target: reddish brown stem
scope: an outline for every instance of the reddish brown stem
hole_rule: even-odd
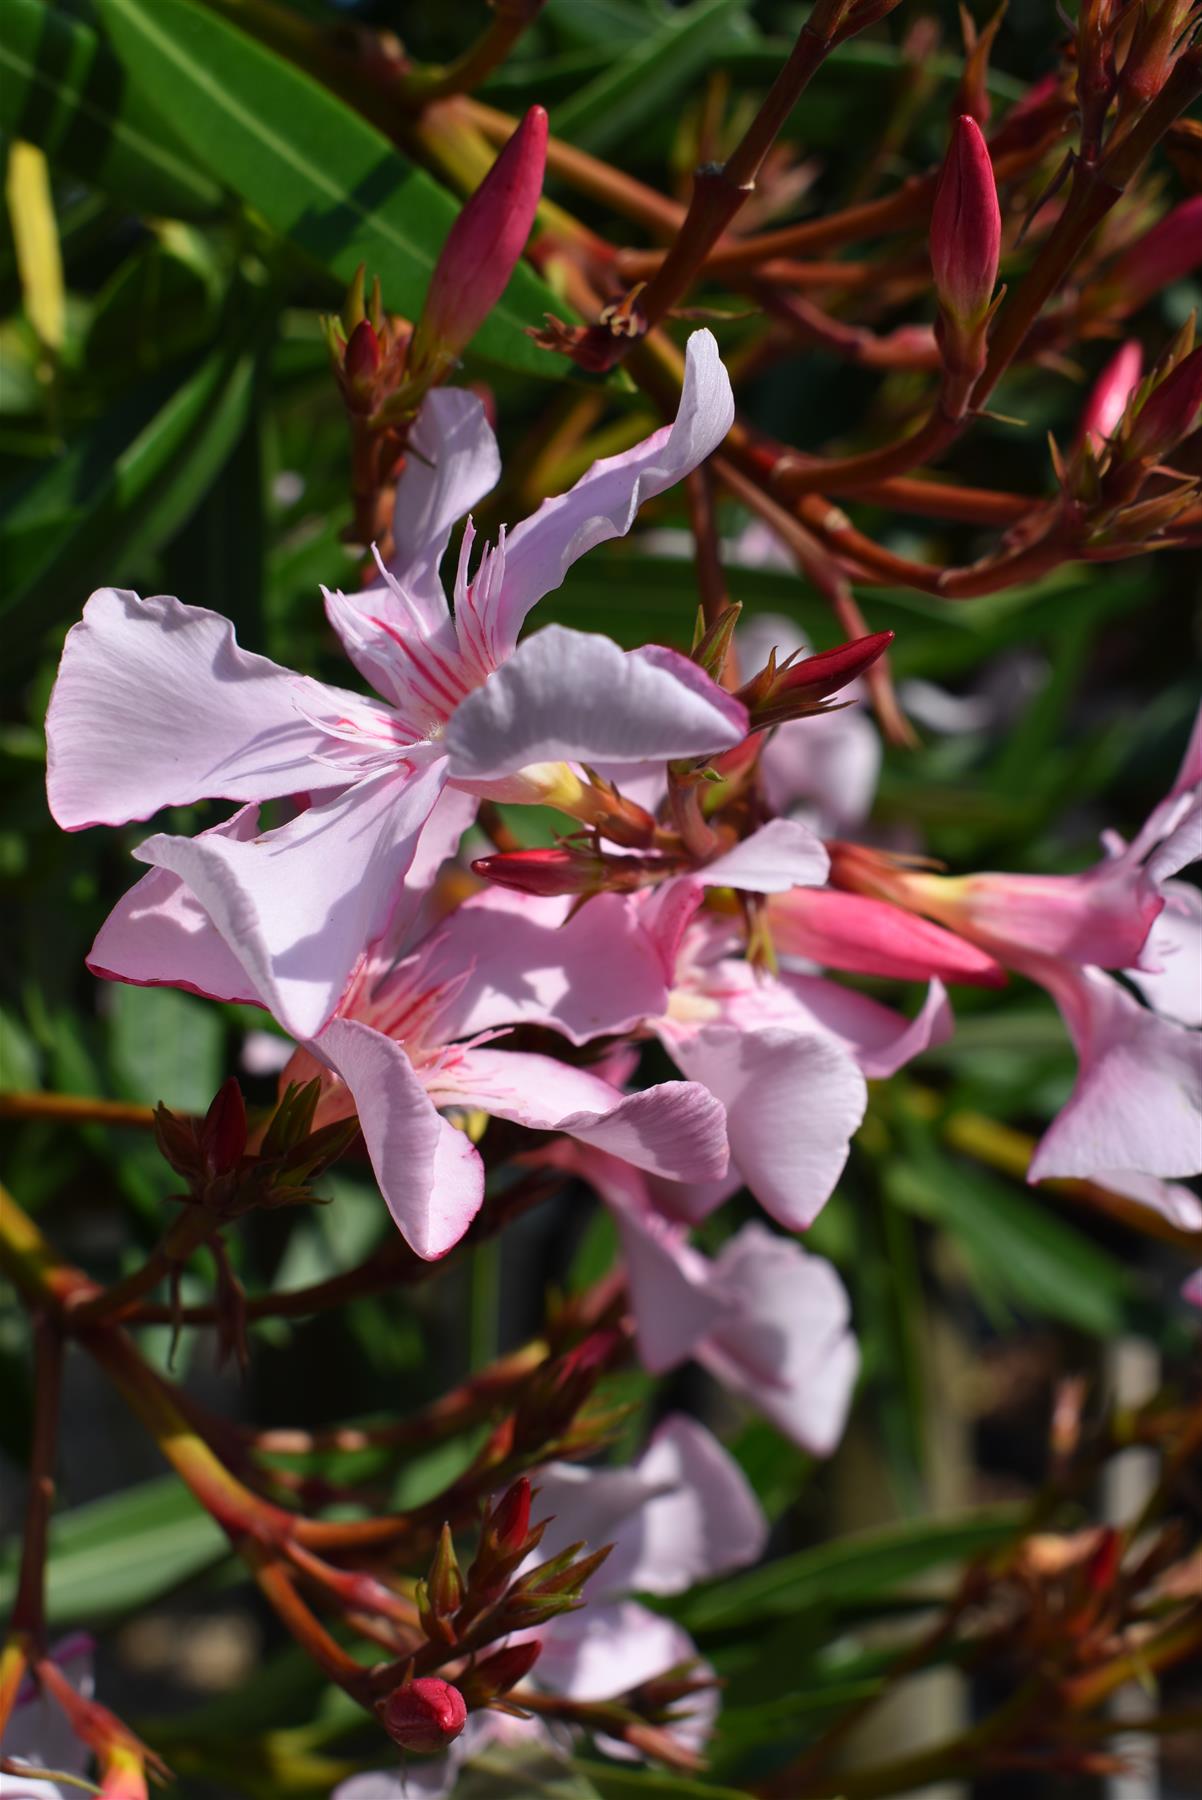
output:
[[[410,70],[398,83],[398,97],[402,102],[420,106],[453,95],[470,93],[504,62],[513,46],[542,10],[545,0],[491,0],[494,14],[492,21],[475,43],[446,67]]]
[[[58,1325],[45,1313],[39,1313],[33,1321],[34,1366],[34,1423],[19,1582],[11,1619],[11,1631],[26,1634],[38,1654],[45,1650],[44,1584],[49,1525],[54,1500],[63,1357],[63,1344]]]

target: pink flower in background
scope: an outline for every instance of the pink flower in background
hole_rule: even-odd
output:
[[[86,1777],[91,1760],[90,1750],[75,1735],[67,1717],[50,1696],[41,1692],[31,1678],[24,1679],[0,1742],[0,1754],[15,1763],[81,1778]],[[59,1643],[50,1655],[80,1697],[90,1699],[93,1691],[92,1640],[81,1634]],[[16,1774],[5,1774],[2,1789],[4,1800],[72,1800],[80,1788]]]
[[[440,1257],[462,1236],[484,1197],[484,1164],[469,1137],[442,1114],[483,1112],[541,1130],[565,1131],[670,1179],[702,1181],[721,1177],[728,1161],[722,1109],[706,1090],[689,1081],[664,1083],[628,1096],[594,1073],[556,1059],[492,1046],[505,1027],[527,1022],[552,1027],[573,1043],[630,1028],[668,1003],[662,965],[627,899],[604,895],[566,924],[563,905],[495,889],[466,902],[400,961],[382,946],[360,962],[332,1019],[297,1051],[284,1072],[284,1081],[321,1077],[325,1089],[317,1117],[322,1124],[357,1113],[380,1190],[400,1231],[420,1256]],[[168,983],[213,996],[269,1004],[269,996],[249,990],[239,964],[178,876],[154,869],[119,903],[98,936],[89,960],[94,971],[116,979]],[[216,831],[255,828],[249,809]]]
[[[689,1243],[688,1230],[658,1210],[659,1186],[630,1165],[591,1147],[563,1142],[548,1147],[543,1159],[588,1181],[612,1210],[619,1230],[640,1361],[656,1375],[692,1359],[793,1441],[817,1456],[831,1455],[840,1440],[859,1369],[859,1351],[851,1328],[848,1295],[834,1266],[759,1224],[748,1224],[727,1241],[713,1260]]]
[[[1190,1027],[1202,1023],[1202,908],[1196,890],[1171,879],[1202,856],[1202,712],[1173,786],[1129,845],[1111,832],[1104,839],[1108,857],[1082,874],[1065,876],[982,875],[950,878],[904,868],[870,850],[840,845],[831,854],[837,882],[930,915],[975,941],[1001,963],[1045,987],[1063,1016],[1080,1063],[1073,1092],[1038,1144],[1027,1177],[1033,1181],[1053,1176],[1095,1179],[1178,1220],[1195,1212],[1188,1194],[1159,1180],[1192,1175],[1202,1170],[1202,1036]],[[1149,1004],[1145,1005],[1107,969],[1120,971]]]
[[[661,956],[672,989],[666,1011],[650,1025],[684,1074],[713,1093],[725,1107],[731,1156],[731,1172],[723,1184],[680,1191],[673,1211],[696,1222],[744,1183],[776,1221],[794,1231],[810,1225],[834,1189],[867,1104],[866,1078],[881,1078],[951,1032],[952,1019],[941,983],[933,981],[918,1017],[909,1021],[869,997],[818,977],[785,972],[773,977],[739,957],[739,935],[729,919],[699,911],[700,883],[681,879],[642,899],[641,917]]]
[[[228,620],[170,598],[100,590],[69,634],[47,718],[50,809],[66,829],[125,822],[208,797],[245,802],[307,796],[311,804],[287,822],[261,833],[157,834],[137,848],[136,858],[179,876],[210,916],[251,985],[292,1034],[311,1037],[330,1017],[360,953],[387,927],[423,828],[448,782],[518,800],[543,798],[548,784],[535,777],[503,784],[529,765],[594,760],[618,766],[719,752],[741,740],[746,712],[685,657],[653,646],[625,653],[606,638],[552,626],[516,646],[525,615],[589,548],[629,530],[641,502],[679,481],[722,440],[734,415],[730,387],[711,334],[692,336],[677,419],[629,451],[596,464],[568,493],[555,497],[483,555],[471,576],[472,528],[465,529],[451,611],[438,572],[453,526],[498,480],[500,458],[479,399],[463,390],[437,389],[425,402],[397,494],[394,567],[377,586],[354,595],[329,594],[326,608],[350,658],[383,698],[375,699],[299,676],[237,646]]]

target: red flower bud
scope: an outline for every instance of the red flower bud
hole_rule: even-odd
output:
[[[208,1110],[200,1131],[201,1147],[207,1167],[214,1174],[228,1174],[235,1168],[245,1152],[247,1141],[247,1120],[244,1100],[238,1080],[231,1076],[219,1090]]]
[[[952,325],[965,331],[983,325],[996,285],[1000,253],[1001,219],[990,153],[976,121],[964,114],[955,121],[951,143],[940,175],[931,216],[930,245],[932,266],[941,310]]]
[[[518,891],[540,896],[589,895],[605,890],[622,892],[636,890],[650,875],[660,871],[662,859],[633,856],[611,856],[587,847],[561,846],[501,853],[475,860],[471,867],[476,874]],[[662,872],[671,872],[665,865]]]
[[[1130,340],[1121,346],[1104,368],[1091,390],[1081,414],[1077,440],[1098,450],[1111,437],[1122,419],[1130,396],[1139,383],[1142,371],[1142,350],[1138,341]]]
[[[1196,194],[1177,206],[1125,251],[1104,279],[1103,290],[1108,297],[1117,297],[1124,312],[1131,312],[1169,285],[1191,273],[1202,264],[1202,194]]]
[[[1202,423],[1202,345],[1189,353],[1163,378],[1144,403],[1135,420],[1125,448],[1127,460],[1162,459]]]
[[[820,709],[820,703],[860,677],[883,654],[895,637],[892,631],[873,633],[797,660],[790,660],[778,667],[772,661],[739,690],[737,697],[748,707],[751,730],[761,730]]]
[[[455,221],[441,251],[414,336],[410,356],[411,374],[450,361],[466,346],[502,294],[528,238],[541,193],[546,154],[547,114],[542,107],[531,108]]]
[[[395,1689],[380,1708],[382,1721],[389,1734],[401,1748],[416,1754],[433,1755],[445,1750],[462,1732],[468,1715],[465,1701],[458,1689],[440,1678],[423,1677]]]
[[[527,1676],[541,1654],[542,1644],[537,1639],[509,1645],[478,1662],[461,1677],[464,1688],[473,1705],[485,1705],[507,1692]]]
[[[524,1547],[529,1531],[532,1497],[530,1481],[523,1476],[511,1485],[498,1501],[487,1522],[487,1528],[494,1538],[498,1549],[503,1553],[515,1553]]]
[[[362,318],[355,327],[347,344],[344,359],[345,374],[353,382],[370,382],[381,367],[382,355],[379,337],[368,318]]]

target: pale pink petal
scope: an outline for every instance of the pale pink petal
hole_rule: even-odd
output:
[[[731,1308],[715,1288],[712,1263],[688,1243],[686,1231],[652,1207],[643,1176],[628,1165],[596,1152],[585,1152],[588,1159],[578,1170],[596,1189],[613,1211],[620,1236],[640,1361],[653,1374],[665,1373],[694,1354],[698,1345],[711,1335]]]
[[[802,811],[823,832],[847,832],[861,825],[871,811],[880,771],[881,753],[879,736],[861,708],[853,705],[810,718],[786,723],[773,734],[761,755],[760,768],[764,795],[768,805],[777,812]]]
[[[1196,1307],[1202,1308],[1202,1268],[1192,1274],[1184,1283],[1181,1290],[1182,1298]]]
[[[137,859],[176,874],[186,883],[239,959],[257,994],[285,1029],[298,1038],[312,1038],[331,1015],[364,948],[383,931],[394,908],[420,832],[441,790],[444,764],[439,760],[415,765],[410,773],[385,771],[304,812],[289,823],[248,843],[210,833],[194,839],[161,835],[149,839],[133,853]]]
[[[86,962],[94,975],[140,985],[171,985],[211,998],[253,1004],[263,1003],[243,967],[200,903],[179,877],[164,868],[153,868],[117,903],[98,932]],[[257,833],[259,808],[251,803],[200,837],[222,836],[247,842]]]
[[[794,887],[819,887],[829,875],[829,857],[821,841],[804,823],[782,818],[773,820],[697,871],[696,879],[706,886],[722,886],[764,894],[781,894]]]
[[[742,1469],[712,1434],[696,1421],[680,1413],[669,1416],[657,1429],[637,1465],[643,1479],[659,1490],[638,1515],[638,1556],[628,1580],[632,1591],[666,1595],[684,1592],[697,1583],[756,1562],[764,1552],[769,1524]]]
[[[1125,972],[1157,1013],[1188,1026],[1202,1026],[1202,891],[1185,882],[1170,882],[1161,890],[1166,906],[1153,925],[1141,957],[1141,966]]]
[[[343,1080],[353,1100],[375,1175],[388,1208],[406,1241],[422,1258],[433,1259],[444,1255],[464,1235],[483,1198],[485,1169],[468,1137],[440,1117],[401,1045],[357,1020],[335,1018],[309,1048]]]
[[[629,1600],[602,1604],[590,1603],[580,1611],[555,1618],[551,1627],[541,1633],[543,1648],[537,1669],[539,1684],[579,1702],[609,1700],[650,1680],[696,1655],[696,1647],[680,1625]]]
[[[676,420],[631,449],[596,463],[567,493],[547,499],[535,514],[512,530],[506,542],[504,577],[495,601],[490,633],[503,656],[516,642],[523,620],[536,601],[560,586],[572,564],[600,542],[627,534],[642,503],[679,482],[717,447],[733,424],[734,406],[729,380],[711,332],[703,330],[692,333],[687,344],[685,376]]]
[[[1148,860],[1147,873],[1150,882],[1160,883],[1187,867],[1202,860],[1202,799],[1195,798],[1186,805],[1163,841]]]
[[[428,629],[433,629],[446,614],[446,603],[438,573],[454,524],[469,513],[500,479],[501,467],[497,443],[478,396],[462,388],[439,387],[428,392],[410,439],[404,469],[397,485],[393,524],[394,550],[391,567],[405,590],[423,610]]]
[[[488,1049],[465,1050],[428,1079],[431,1091],[441,1105],[471,1105],[535,1129],[563,1131],[651,1171],[681,1181],[710,1179],[726,1171],[727,1153],[722,1110],[709,1093],[691,1082],[666,1082],[625,1097],[591,1073],[542,1056]]]
[[[532,763],[565,761],[627,763],[706,755],[740,742],[746,731],[746,710],[683,655],[654,647],[625,652],[607,638],[550,625],[527,639],[507,662],[456,709],[445,738],[452,778],[465,782],[494,780]]]
[[[1193,1232],[1202,1230],[1202,1202],[1186,1185],[1162,1180],[1155,1176],[1110,1170],[1105,1176],[1105,1188],[1149,1208],[1183,1231]]]
[[[846,1290],[831,1264],[756,1224],[749,1224],[724,1246],[713,1269],[713,1285],[726,1303],[726,1314],[696,1353],[699,1361],[723,1384],[740,1393],[784,1434],[816,1455],[829,1456],[841,1438],[859,1367],[859,1351],[850,1329],[850,1309]]]
[[[665,979],[670,986],[675,982],[678,963],[686,932],[704,899],[703,885],[690,875],[666,881],[653,889],[642,891],[634,897],[641,922],[660,960]]]
[[[1163,905],[1154,883],[1129,854],[1106,860],[1081,874],[1062,876],[985,873],[947,882],[952,908],[1007,961],[1011,947],[1021,952],[1110,968],[1124,968],[1136,963],[1149,932]]]
[[[751,1031],[718,1024],[668,1041],[684,1073],[705,1086],[725,1105],[731,1158],[754,1195],[773,1217],[790,1229],[806,1229],[829,1198],[845,1164],[852,1136],[862,1120],[867,1098],[864,1079],[850,1053],[825,1035],[807,1035],[779,1025]]]
[[[1060,1008],[1078,1053],[1079,1069],[1071,1097],[1040,1140],[1027,1177],[1033,1182],[1052,1175],[1094,1178],[1105,1184],[1111,1172],[1181,1177],[1202,1172],[1202,1037],[1142,1006],[1118,981],[1096,969],[1079,969],[1048,959],[1030,958],[1024,971],[1048,987]]]
[[[345,785],[349,775],[328,758],[332,740],[308,716],[314,707],[370,709],[370,702],[308,680],[237,646],[232,625],[219,615],[163,595],[143,600],[127,590],[101,589],[89,599],[82,618],[68,634],[47,715],[49,805],[58,823],[68,830],[148,818],[162,808],[212,798],[259,800]]]
[[[807,1009],[816,1024],[836,1035],[852,1051],[863,1074],[870,1079],[884,1079],[931,1046],[947,1042],[954,1028],[954,1020],[942,982],[933,979],[919,1013],[910,1021],[869,996],[818,977],[792,975],[786,972],[779,979]]]
[[[987,952],[942,927],[881,899],[826,888],[797,887],[787,894],[772,897],[766,913],[778,955],[803,959],[831,968],[904,980],[927,980],[935,976],[945,980],[997,986],[1005,982],[1004,970]]]
[[[554,1519],[537,1552],[538,1561],[579,1540],[595,1549],[612,1542],[614,1549],[596,1580],[596,1600],[631,1591],[668,1595],[683,1592],[697,1582],[755,1562],[764,1550],[768,1526],[757,1499],[737,1463],[705,1427],[683,1414],[672,1414],[658,1428],[637,1462],[627,1467],[586,1469],[554,1462],[537,1473],[540,1504]]]
[[[462,791],[447,787],[438,797],[418,837],[416,850],[404,880],[403,889],[388,927],[384,948],[391,962],[405,955],[436,923],[442,913],[431,891],[443,866],[456,855],[461,838],[474,822],[477,810],[477,800]]]
[[[422,980],[433,986],[456,980],[460,989],[441,1014],[448,1036],[469,1037],[503,1024],[530,1023],[551,1026],[577,1045],[601,1034],[626,1031],[667,1006],[667,988],[660,962],[628,899],[614,894],[600,894],[572,916],[569,899],[541,899],[495,886],[458,907],[422,947]]]

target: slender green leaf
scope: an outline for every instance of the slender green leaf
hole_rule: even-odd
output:
[[[458,210],[457,202],[342,101],[240,31],[185,0],[99,0],[99,12],[136,89],[147,96],[170,94],[171,113],[214,175],[344,285],[361,262],[380,276],[388,306],[416,317],[438,254]],[[475,353],[502,365],[556,379],[567,365],[537,349],[524,332],[549,309],[563,313],[563,305],[526,265],[518,266],[501,301],[472,342]]]
[[[222,192],[142,94],[133,92],[118,62],[92,29],[39,0],[0,0],[0,130],[39,145],[53,160],[55,168],[74,175],[137,210],[179,218],[202,219],[221,211]]]
[[[693,5],[670,12],[658,27],[641,35],[601,74],[553,112],[552,127],[556,134],[595,153],[616,144],[688,90],[717,47],[729,44],[734,28],[745,16],[745,0],[694,0]]]
[[[177,1480],[167,1476],[60,1515],[52,1525],[47,1597],[49,1621],[54,1628],[73,1621],[93,1623],[148,1604],[171,1588],[219,1560],[229,1548],[222,1533]],[[0,1559],[0,1614],[8,1611],[15,1591],[19,1548],[12,1544]]]
[[[238,440],[252,402],[262,345],[249,335],[262,329],[252,310],[238,324],[239,336],[218,345],[178,387],[161,378],[146,385],[70,443],[57,459],[0,493],[0,554],[7,574],[0,608],[10,650],[27,647],[65,614],[76,612],[91,581],[118,580],[172,535],[198,504]]]
[[[777,1560],[745,1574],[695,1592],[673,1607],[674,1614],[692,1631],[794,1614],[804,1609],[881,1596],[915,1576],[994,1547],[1009,1537],[1021,1515],[1017,1507],[1001,1506],[945,1520],[924,1520],[846,1538]]]

